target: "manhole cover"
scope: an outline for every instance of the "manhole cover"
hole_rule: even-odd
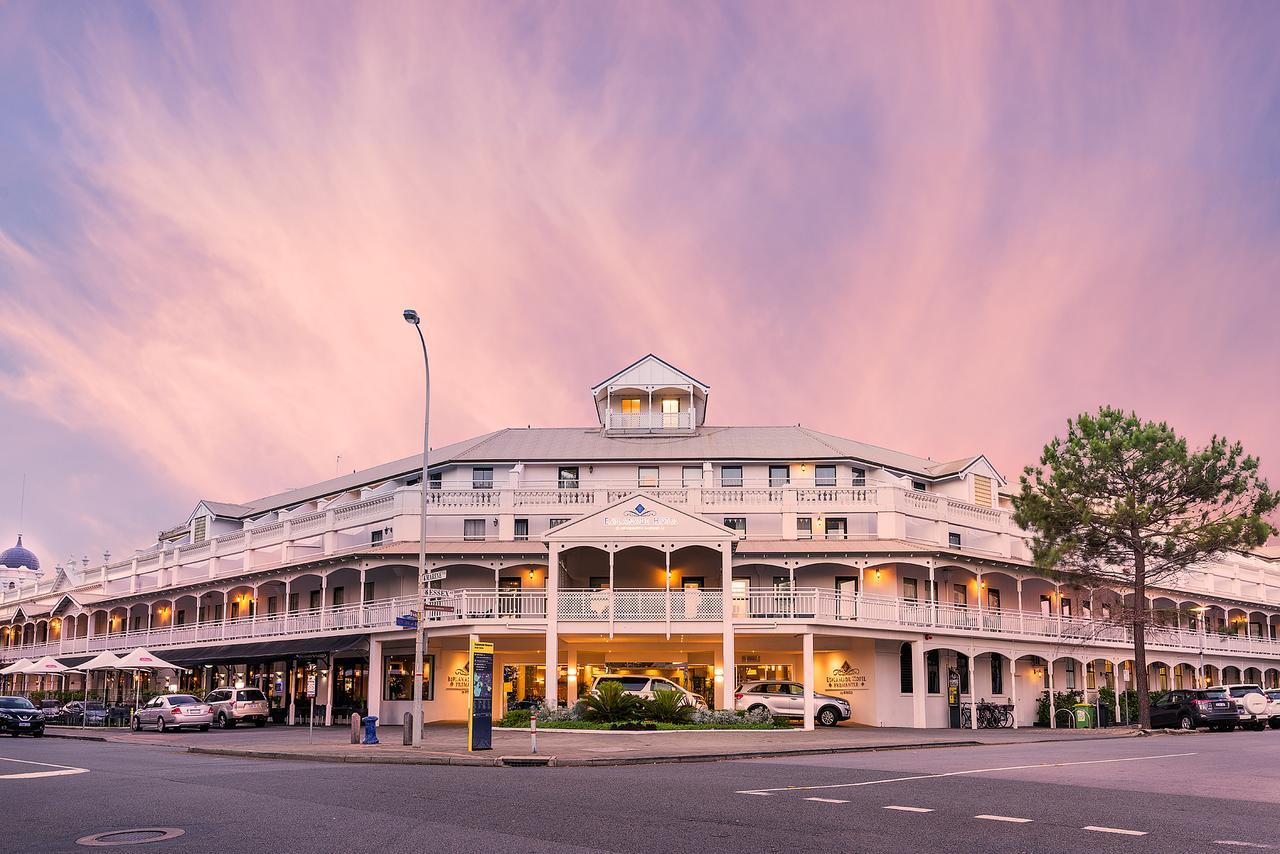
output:
[[[87,835],[76,840],[77,845],[92,847],[106,847],[145,844],[170,840],[183,835],[185,831],[179,828],[134,828]]]

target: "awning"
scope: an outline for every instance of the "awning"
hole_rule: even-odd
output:
[[[255,642],[240,644],[228,644],[165,650],[164,655],[167,661],[185,667],[207,663],[232,662],[257,662],[291,658],[326,657],[330,654],[359,651],[364,652],[368,650],[368,637],[365,633],[341,636]]]

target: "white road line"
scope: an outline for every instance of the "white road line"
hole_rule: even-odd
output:
[[[761,795],[776,792],[810,790],[820,790],[875,785],[889,783],[941,778],[974,774],[1021,770],[1054,768],[1087,765],[1151,760],[1195,756],[1195,752],[1107,759],[997,767],[901,777],[848,783],[807,786],[790,786],[749,790],[739,790],[734,793],[741,794],[757,794]]]
[[[1242,847],[1265,849],[1270,849],[1274,846],[1264,844],[1252,843],[1243,841],[1231,840],[1216,840],[1213,844]]]
[[[1096,826],[1085,826],[1082,830],[1133,836],[1141,836],[1148,835],[1148,832],[1142,831]]]
[[[740,794],[762,796],[771,796],[771,793],[762,791],[742,791],[736,793]]]
[[[928,813],[934,811],[933,809],[908,806],[891,805],[883,806],[883,809],[915,813]]]
[[[1034,820],[1026,818],[1002,816],[985,814],[981,814],[973,817],[976,819],[988,820],[1011,823],[1030,823]]]
[[[9,774],[0,774],[0,780],[34,779],[39,778],[76,775],[89,772],[89,769],[69,766],[0,757],[0,761],[39,766],[58,770],[38,772],[34,771]]]
[[[846,800],[833,799],[818,797],[809,797],[804,800],[810,801],[835,804],[846,804],[850,802]]]

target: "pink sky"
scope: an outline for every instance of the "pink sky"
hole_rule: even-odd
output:
[[[1108,402],[1172,424],[1200,443],[1215,431],[1241,440],[1280,478],[1280,414],[1276,401],[1280,196],[1280,18],[1269,5],[1005,4],[421,4],[14,4],[0,6],[0,127],[0,234],[0,541],[16,533],[18,481],[28,472],[27,540],[50,564],[73,553],[126,555],[186,516],[198,498],[239,501],[334,475],[412,453],[420,441],[420,356],[400,309],[422,311],[433,355],[435,446],[504,426],[590,424],[589,385],[650,350],[713,385],[709,422],[743,424],[797,423],[942,460],[983,451],[1011,478],[1073,414]]]

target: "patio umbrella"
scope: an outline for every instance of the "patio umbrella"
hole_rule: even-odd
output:
[[[137,676],[137,671],[145,670],[151,672],[165,669],[179,671],[185,669],[165,661],[158,656],[143,648],[138,648],[119,659],[116,666],[120,669],[134,670],[135,694],[135,710],[138,706],[139,684]]]
[[[67,672],[78,672],[76,668],[71,668],[64,665],[51,656],[45,656],[29,664],[21,670],[22,673],[42,676],[49,675],[65,676]]]
[[[0,675],[8,675],[13,676],[25,672],[24,668],[33,662],[29,659],[23,658],[0,670]],[[16,684],[10,688],[16,690]]]
[[[108,651],[103,651],[90,660],[80,665],[77,669],[85,672],[85,709],[82,718],[82,728],[87,725],[87,719],[90,675],[93,670],[110,670],[119,669],[120,657]]]

